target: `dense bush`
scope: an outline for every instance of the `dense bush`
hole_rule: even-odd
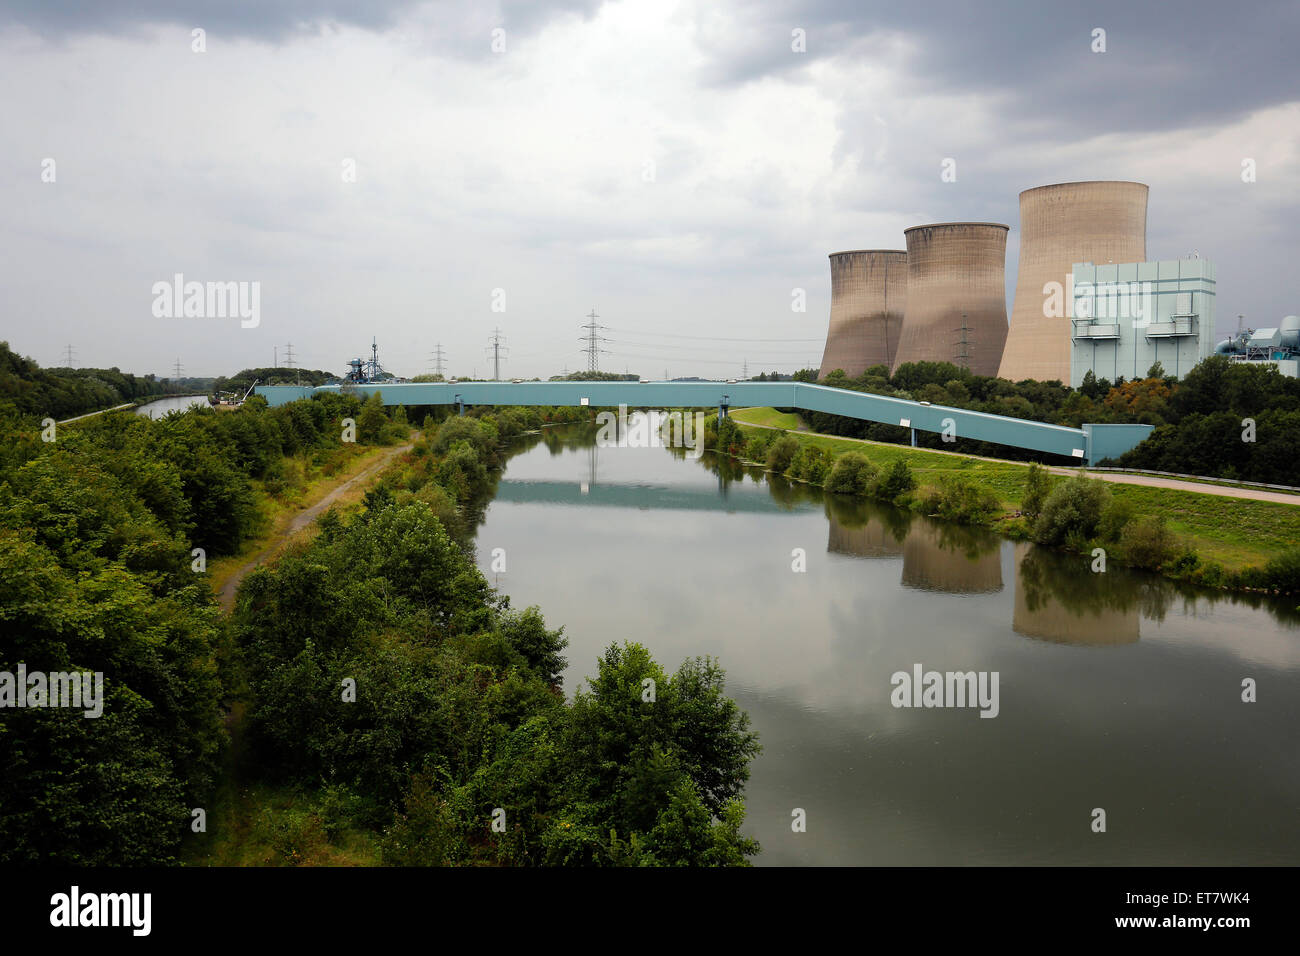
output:
[[[846,452],[838,457],[825,483],[826,490],[833,493],[856,495],[867,495],[871,490],[877,471],[875,465],[864,455],[854,452]]]
[[[943,476],[937,485],[928,486],[919,493],[914,506],[923,512],[946,520],[970,524],[987,524],[1002,511],[1002,502],[991,489],[955,476]]]
[[[788,469],[795,456],[800,450],[801,446],[798,440],[790,435],[781,435],[768,447],[766,456],[767,468],[779,474],[784,474]]]
[[[1026,473],[1025,490],[1022,499],[1021,510],[1024,515],[1035,518],[1041,513],[1043,505],[1051,489],[1051,479],[1046,469],[1036,463],[1030,465]]]
[[[1173,557],[1176,549],[1176,541],[1172,533],[1168,530],[1163,516],[1142,516],[1127,522],[1119,536],[1121,558],[1125,563],[1134,567],[1154,570],[1158,569]]]
[[[1300,594],[1300,548],[1294,548],[1269,561],[1263,570],[1259,583],[1263,588],[1285,594]]]
[[[1076,476],[1057,484],[1048,496],[1034,525],[1034,540],[1041,544],[1056,546],[1068,545],[1078,548],[1097,534],[1103,511],[1111,496],[1102,481]]]
[[[896,459],[877,476],[871,490],[872,496],[891,502],[914,489],[917,483],[915,477],[906,462],[901,459]]]

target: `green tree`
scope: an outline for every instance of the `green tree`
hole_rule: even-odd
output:
[[[1022,499],[1021,511],[1027,516],[1035,517],[1039,515],[1051,489],[1051,479],[1047,471],[1040,464],[1034,463],[1027,470],[1025,480],[1025,489]]]
[[[383,441],[384,433],[384,428],[388,421],[384,409],[381,393],[376,391],[367,398],[363,405],[357,422],[359,435],[362,441],[371,444],[378,444]]]
[[[789,468],[792,461],[800,449],[800,443],[791,435],[782,435],[768,446],[766,461],[769,469],[779,474],[784,474]]]
[[[1080,475],[1057,484],[1049,494],[1033,527],[1034,540],[1042,544],[1056,546],[1067,545],[1079,549],[1097,533],[1103,512],[1110,498],[1110,493],[1103,482]]]
[[[827,491],[840,494],[867,495],[870,491],[877,472],[875,465],[864,455],[854,452],[847,452],[837,458],[825,486]]]

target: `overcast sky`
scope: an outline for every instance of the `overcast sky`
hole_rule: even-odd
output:
[[[61,365],[69,343],[77,365],[115,366],[137,373],[216,375],[268,364],[292,342],[297,364],[339,372],[377,336],[382,364],[402,376],[428,371],[439,342],[453,374],[490,374],[487,344],[498,325],[510,350],[502,375],[529,378],[585,367],[579,328],[593,308],[607,329],[602,369],[717,377],[818,365],[828,322],[830,251],[901,247],[906,226],[954,219],[1008,223],[1007,300],[1015,288],[1019,191],[1039,184],[1086,179],[1130,179],[1149,183],[1148,258],[1178,258],[1194,250],[1217,263],[1219,330],[1270,325],[1300,309],[1295,275],[1300,242],[1300,3],[1041,3],[683,2],[420,3],[385,0],[136,0],[132,2],[0,1],[0,338],[44,365]],[[244,329],[237,318],[156,318],[153,285],[181,273],[188,282],[260,282],[259,325]],[[794,288],[807,290],[806,312],[791,310]],[[944,159],[955,159],[957,182],[941,181]],[[1094,28],[1105,29],[1106,52],[1092,52]],[[1242,182],[1242,160],[1254,159],[1256,182]],[[794,30],[804,30],[806,52],[792,50]]]

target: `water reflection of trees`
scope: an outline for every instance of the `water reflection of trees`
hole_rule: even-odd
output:
[[[1300,606],[1269,596],[1240,592],[1219,592],[1173,582],[1161,576],[1114,567],[1104,574],[1090,571],[1091,556],[1056,552],[1030,545],[1016,545],[1017,601],[1031,614],[1047,609],[1053,601],[1074,615],[1107,610],[1124,615],[1139,614],[1162,622],[1180,600],[1183,614],[1194,615],[1199,607],[1225,602],[1267,612],[1287,626],[1300,629]],[[921,517],[907,511],[865,499],[825,494],[820,488],[767,473],[764,469],[706,451],[697,462],[716,476],[723,490],[747,476],[756,483],[766,483],[772,499],[791,511],[804,503],[822,503],[828,521],[837,523],[842,530],[861,529],[876,521],[899,546],[904,544],[918,521],[927,524],[927,536],[941,549],[959,553],[972,562],[997,551],[1003,538],[989,530]],[[593,424],[581,423],[543,429],[540,435],[523,435],[510,448],[511,457],[544,443],[552,456],[594,445],[598,428]],[[666,447],[667,453],[689,462],[686,449]]]
[[[1154,574],[1114,569],[1103,573],[1091,571],[1092,556],[1056,552],[1032,545],[1020,545],[1017,549],[1019,586],[1023,589],[1025,606],[1031,611],[1037,611],[1053,601],[1076,614],[1104,608],[1125,613],[1135,610],[1162,623],[1180,594],[1173,582]]]

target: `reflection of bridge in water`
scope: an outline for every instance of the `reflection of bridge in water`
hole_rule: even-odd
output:
[[[502,480],[498,485],[494,501],[633,508],[645,510],[694,510],[724,512],[788,513],[792,510],[775,501],[766,489],[756,485],[740,490],[733,485],[721,501],[716,486],[624,484],[585,481],[581,482]]]

